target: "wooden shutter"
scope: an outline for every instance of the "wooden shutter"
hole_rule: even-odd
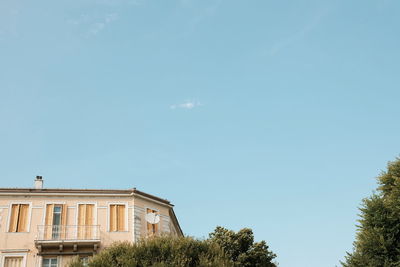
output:
[[[52,228],[53,220],[54,204],[47,204],[46,207],[46,213],[44,231],[45,238],[46,240],[50,240],[52,236]]]
[[[117,230],[116,225],[117,227],[117,210],[116,205],[110,205],[110,231],[115,231]]]
[[[92,227],[88,227],[94,225],[94,205],[92,204],[79,204],[78,209],[78,237],[81,238],[86,238],[88,239],[92,237],[92,231],[93,231]]]
[[[17,232],[18,220],[20,205],[18,204],[12,204],[11,209],[10,219],[9,226],[9,232]]]
[[[79,239],[83,239],[85,234],[85,230],[84,232],[85,226],[84,228],[85,223],[86,209],[86,205],[84,204],[79,204],[78,207],[78,237]]]
[[[86,208],[86,205],[84,204],[79,204],[78,209],[78,225],[85,225]]]
[[[154,234],[157,234],[158,233],[158,229],[159,225],[157,222],[157,224],[153,224],[153,230]]]
[[[20,204],[19,215],[18,225],[17,228],[17,232],[24,232],[28,231],[28,221],[29,205],[27,204]]]
[[[151,224],[147,222],[147,231],[148,235],[151,235],[152,233],[152,224]]]
[[[29,204],[12,204],[11,209],[10,219],[9,226],[9,232],[24,232],[28,231],[29,208]]]
[[[125,205],[117,205],[117,210],[118,226],[117,225],[118,229],[116,230],[121,231],[125,231]]]
[[[94,218],[93,214],[94,210],[94,205],[92,204],[87,204],[86,207],[86,218],[85,225],[87,226],[86,229],[86,236],[85,234],[86,239],[91,239],[93,235],[92,230],[93,232],[93,228],[89,226],[95,225],[94,224]]]
[[[120,231],[125,231],[125,218],[126,220],[125,213],[125,205],[117,204],[113,204],[111,205],[110,206],[110,230],[111,232]]]
[[[23,257],[5,257],[4,262],[4,267],[22,267]]]
[[[62,210],[61,221],[61,225],[65,226],[66,224],[67,226],[67,206],[68,205],[64,204],[61,206]]]
[[[93,214],[94,210],[94,205],[92,204],[87,204],[86,207],[86,212],[85,225],[93,225],[94,223],[94,218]]]
[[[46,212],[45,225],[47,226],[51,226],[53,223],[53,216],[54,208],[54,204],[47,204],[46,208]]]
[[[62,205],[61,223],[61,238],[64,239],[66,238],[66,234],[68,229],[67,228],[67,205],[65,204]]]

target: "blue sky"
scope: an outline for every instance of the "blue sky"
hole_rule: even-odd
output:
[[[35,175],[43,175],[46,187],[89,188],[136,188],[169,199],[174,202],[184,233],[203,238],[218,225],[237,230],[243,227],[252,227],[257,240],[266,240],[278,257],[279,266],[311,267],[335,266],[352,247],[359,204],[376,186],[374,178],[385,168],[387,162],[399,155],[400,41],[400,2],[393,0],[367,1],[316,1],[131,0],[31,1],[1,0],[0,5],[0,155],[1,187],[31,187]]]

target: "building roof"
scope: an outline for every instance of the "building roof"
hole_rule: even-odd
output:
[[[21,194],[44,195],[48,194],[67,195],[80,195],[84,194],[99,195],[136,195],[140,197],[148,198],[152,200],[157,201],[170,206],[173,206],[169,200],[160,198],[156,196],[146,193],[135,188],[122,190],[120,189],[70,189],[48,188],[39,189],[31,188],[0,188],[0,195]]]

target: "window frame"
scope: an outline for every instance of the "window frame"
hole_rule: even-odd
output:
[[[66,212],[68,212],[68,205],[66,205],[66,202],[56,202],[58,201],[50,202],[52,201],[48,202],[46,201],[44,204],[44,209],[43,207],[44,211],[42,217],[42,225],[45,225],[46,219],[47,210],[48,206],[49,205],[53,204],[54,205],[65,205],[66,209]]]
[[[63,219],[63,217],[64,211],[66,216],[65,221],[65,226],[68,225],[67,219],[68,217],[68,209],[69,207],[65,201],[46,201],[44,204],[43,209],[42,220],[41,224],[44,228],[46,233],[49,229],[52,231],[53,228],[46,228],[53,225],[53,221],[51,225],[46,225],[47,214],[48,210],[48,206],[51,205],[55,206],[57,205],[65,207],[65,211],[61,210],[61,222],[64,220]],[[65,229],[64,232],[61,230],[60,235],[66,234],[67,229]],[[61,228],[60,229],[62,229],[62,223],[61,224]]]
[[[5,260],[6,258],[17,257],[21,257],[23,258],[22,262],[22,266],[25,267],[27,266],[27,253],[2,253],[1,256],[1,266],[4,266],[5,264]]]
[[[94,219],[93,226],[97,226],[98,220],[97,215],[98,217],[98,213],[97,211],[98,207],[97,202],[77,202],[76,205],[75,221],[75,225],[78,226],[79,210],[79,205],[94,205],[94,216],[93,214]]]
[[[56,259],[57,267],[60,266],[60,258],[57,256],[54,257],[48,256],[49,257],[45,256],[47,257],[42,257],[41,259],[41,263],[40,263],[42,267],[46,267],[43,265],[43,261],[47,259]],[[51,267],[51,265],[49,266]]]
[[[92,225],[93,226],[98,226],[98,202],[76,202],[76,205],[74,206],[76,210],[75,215],[75,226],[78,227],[79,225],[79,205],[93,205],[94,212],[93,217],[94,217],[94,221]],[[76,234],[76,238],[78,238],[78,231]],[[98,230],[101,231],[101,229]]]
[[[128,202],[107,202],[107,232],[112,233],[118,233],[129,232],[129,217],[128,219],[129,214],[128,210],[129,206],[128,207]],[[111,211],[111,205],[124,205],[125,207],[125,218],[124,227],[125,229],[121,231],[111,231],[110,227]]]
[[[43,260],[47,258],[56,258],[57,260],[57,267],[62,266],[62,256],[40,256],[39,259],[39,267],[43,267]]]
[[[30,233],[31,225],[32,206],[32,202],[16,201],[9,203],[8,211],[7,226],[6,231],[7,233],[16,234],[23,234]],[[27,222],[27,227],[26,231],[20,232],[11,232],[10,229],[10,222],[12,211],[12,207],[13,205],[17,205],[19,204],[26,205],[30,206],[28,208],[28,212],[27,217],[28,215]]]
[[[82,262],[82,265],[86,267],[87,265],[88,267],[88,263],[90,259],[89,257],[91,256],[81,256],[79,257],[81,264]],[[84,264],[83,260],[84,258],[86,262]]]
[[[154,235],[160,234],[162,233],[161,228],[161,214],[159,209],[149,206],[145,206],[144,209],[144,219],[146,232],[146,237],[152,236],[153,234],[154,233],[149,233],[147,225],[148,223],[146,219],[147,211],[148,209],[156,211],[156,213],[160,216],[160,220],[156,225],[158,226],[157,231]]]

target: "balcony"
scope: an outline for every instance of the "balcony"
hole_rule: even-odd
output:
[[[96,252],[100,244],[100,225],[39,225],[37,235],[35,239],[35,245],[39,252],[39,255],[74,255],[81,254],[90,255]]]

